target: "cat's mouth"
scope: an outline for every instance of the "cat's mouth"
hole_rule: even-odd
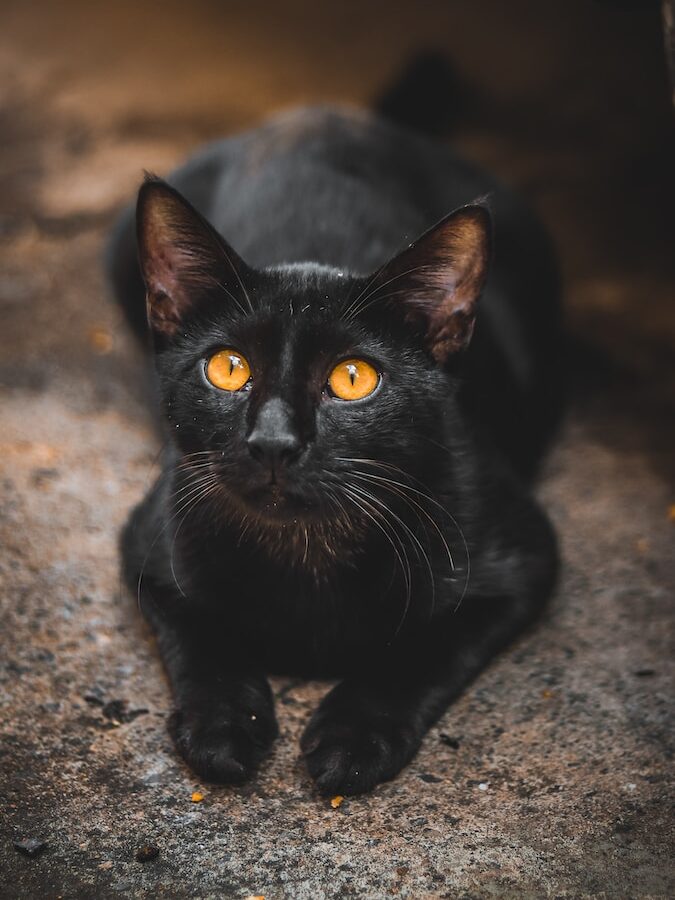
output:
[[[316,505],[309,502],[307,498],[286,485],[275,480],[251,488],[241,495],[245,505],[259,516],[274,521],[281,522],[301,518],[310,518],[317,513]]]

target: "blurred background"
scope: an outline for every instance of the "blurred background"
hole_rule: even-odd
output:
[[[675,317],[665,295],[673,283],[675,136],[660,3],[647,0],[567,0],[563,3],[520,0],[507,4],[494,0],[428,0],[419,6],[400,2],[278,3],[236,0],[148,3],[4,2],[1,40],[3,208],[5,230],[11,234],[32,225],[53,235],[89,232],[133,193],[143,168],[165,173],[198,142],[255,124],[268,113],[292,105],[334,100],[366,105],[393,80],[414,53],[429,48],[444,51],[457,71],[456,106],[450,112],[454,141],[466,153],[521,189],[543,216],[558,244],[567,282],[571,320],[600,337],[629,318],[633,329],[657,341],[675,339]]]
[[[436,895],[440,884],[457,892],[529,888],[536,897],[551,891],[667,896],[672,883],[666,836],[673,819],[664,803],[672,714],[672,639],[675,389],[675,131],[667,49],[674,5],[646,0],[425,0],[421,2],[210,0],[99,3],[81,0],[4,0],[0,9],[0,442],[3,493],[0,505],[0,639],[5,641],[0,714],[5,749],[0,776],[12,797],[2,835],[44,834],[59,852],[46,869],[32,868],[3,844],[19,896],[44,896],[47,873],[54,893],[78,883],[83,891],[180,890],[195,897],[197,880],[226,896],[275,892],[274,865],[260,861],[283,842],[278,871],[307,866],[308,897],[341,895],[361,884],[385,893]],[[516,656],[498,662],[448,716],[459,751],[432,734],[410,772],[369,801],[353,801],[337,845],[295,760],[297,734],[317,695],[309,688],[285,687],[281,747],[253,795],[220,793],[229,806],[203,822],[181,806],[191,779],[174,758],[162,725],[169,698],[156,660],[131,603],[119,602],[116,531],[150,480],[158,447],[143,399],[144,367],[102,280],[101,254],[114,215],[133,196],[145,168],[164,175],[200,142],[255,125],[266,115],[291,105],[336,101],[368,106],[419,51],[445,53],[455,72],[446,139],[524,194],[548,226],[558,249],[565,284],[571,412],[539,489],[560,533],[565,577],[547,622]],[[140,874],[126,844],[149,833],[174,855],[152,874]],[[127,701],[150,713],[110,729],[84,695]],[[498,808],[474,788],[480,781],[499,794]],[[302,849],[319,835],[325,842],[310,860]],[[226,833],[235,851],[226,859],[218,835]],[[177,823],[184,830],[185,848],[175,846]],[[151,801],[163,824],[143,809]]]

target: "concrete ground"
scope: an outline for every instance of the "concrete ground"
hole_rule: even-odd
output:
[[[675,144],[656,3],[632,10],[590,0],[551,4],[489,0],[410,4],[398,12],[392,3],[166,3],[4,2],[0,16],[0,257],[0,543],[0,896],[13,898],[164,897],[226,898],[441,897],[670,897],[675,895],[672,776],[674,460],[673,163]],[[415,48],[445,46],[462,76],[456,140],[462,149],[520,187],[547,221],[561,250],[571,344],[568,364],[571,411],[543,478],[539,492],[559,531],[564,565],[562,582],[545,620],[491,666],[430,732],[417,759],[397,780],[335,808],[316,795],[298,757],[298,735],[326,685],[278,680],[281,738],[269,763],[251,785],[238,789],[200,784],[176,758],[164,729],[170,697],[153,644],[131,598],[120,591],[115,534],[153,475],[158,445],[144,404],[144,366],[104,288],[99,256],[114,213],[132,194],[144,167],[162,174],[198,141],[254,123],[272,109],[327,98],[367,103]],[[30,837],[48,845],[32,858],[12,845]],[[139,863],[135,852],[145,844],[157,845],[158,857]]]

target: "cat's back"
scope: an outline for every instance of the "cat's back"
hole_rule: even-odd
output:
[[[251,131],[207,146],[169,178],[236,248],[246,261],[255,266],[308,261],[343,267],[362,274],[372,271],[452,209],[474,200],[479,195],[501,191],[494,180],[454,155],[447,147],[429,141],[369,112],[343,107],[326,106],[289,111]]]

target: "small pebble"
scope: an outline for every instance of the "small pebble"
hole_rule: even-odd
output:
[[[91,693],[84,694],[83,698],[89,705],[103,707],[104,705],[104,700],[98,693],[90,692]]]
[[[119,699],[115,699],[109,701],[102,706],[101,711],[102,715],[115,726],[132,722],[139,716],[146,714],[150,711],[146,708],[129,709],[126,700]]]
[[[191,801],[194,803],[199,803],[203,801],[204,797],[204,795],[200,792],[193,792],[191,796]]]
[[[144,863],[152,860],[158,857],[160,851],[158,847],[152,844],[148,844],[140,847],[136,852],[135,857],[138,862]]]
[[[34,857],[38,855],[48,847],[47,842],[36,838],[27,838],[13,843],[14,848],[21,853],[30,857]]]
[[[482,791],[487,791],[489,786],[488,783],[479,783],[478,785],[478,789]]]
[[[113,350],[113,338],[111,332],[104,328],[98,327],[90,330],[88,336],[90,345],[99,355],[107,355]]]

